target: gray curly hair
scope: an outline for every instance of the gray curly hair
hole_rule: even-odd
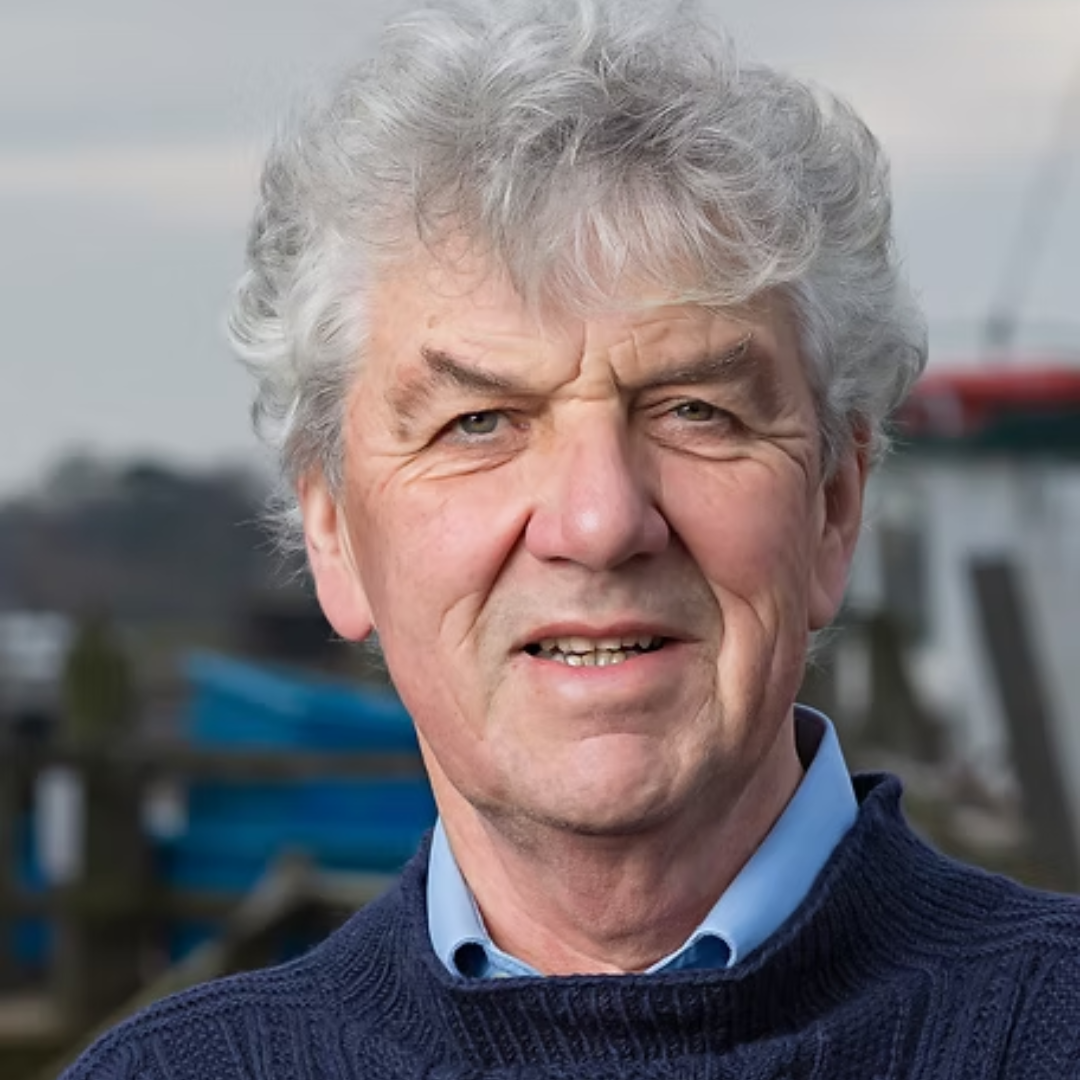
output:
[[[886,422],[926,362],[925,326],[900,274],[892,238],[888,165],[873,135],[842,100],[765,66],[738,63],[726,38],[704,26],[690,3],[641,0],[447,0],[418,7],[385,27],[375,59],[347,73],[328,97],[307,107],[279,137],[266,160],[247,258],[229,321],[231,342],[258,382],[253,414],[259,433],[280,455],[285,491],[317,469],[335,491],[342,478],[344,401],[365,354],[365,296],[380,269],[447,238],[463,236],[529,300],[589,311],[613,304],[620,277],[658,288],[668,300],[735,309],[768,292],[782,296],[793,313],[818,410],[826,468],[857,437],[877,459],[887,445]],[[285,503],[279,524],[286,539],[299,525],[294,501]]]

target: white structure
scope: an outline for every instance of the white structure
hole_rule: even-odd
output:
[[[0,714],[12,715],[23,712],[55,709],[58,705],[63,668],[74,633],[74,626],[69,618],[58,613],[31,611],[0,612]]]
[[[954,752],[996,787],[1010,781],[1008,729],[984,643],[970,571],[973,559],[1004,558],[1016,569],[1054,730],[1055,749],[1080,835],[1080,369],[1061,368],[1046,382],[1047,369],[990,371],[960,377],[958,391],[947,375],[938,377],[916,402],[910,434],[913,450],[896,455],[873,481],[868,501],[867,524],[851,587],[850,601],[854,609],[875,610],[886,606],[913,627],[912,672],[927,705],[948,722]]]

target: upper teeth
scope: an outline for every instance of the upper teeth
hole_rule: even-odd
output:
[[[640,635],[622,638],[614,637],[592,639],[580,636],[572,636],[542,639],[537,645],[535,655],[547,660],[554,661],[571,666],[607,666],[621,663],[634,656],[660,647],[663,643],[663,638],[646,635]]]
[[[640,648],[645,649],[660,643],[660,639],[648,634],[631,637],[621,638],[616,637],[593,639],[577,636],[542,639],[539,643],[540,650],[544,652],[558,651],[564,653],[586,654],[599,651],[621,651],[632,648]]]

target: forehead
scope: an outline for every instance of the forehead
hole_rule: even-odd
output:
[[[545,306],[528,303],[499,270],[467,256],[448,260],[424,252],[385,269],[368,295],[368,366],[384,379],[413,381],[441,367],[432,357],[463,356],[472,367],[500,369],[522,375],[573,360],[580,364],[592,357],[603,357],[629,382],[649,375],[653,369],[730,353],[745,339],[761,375],[772,381],[804,382],[795,330],[785,303],[777,296],[766,296],[735,311],[717,309],[627,285],[605,305],[583,311],[549,303]]]

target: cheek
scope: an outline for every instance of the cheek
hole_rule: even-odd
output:
[[[809,554],[813,523],[803,486],[794,478],[786,484],[758,463],[747,462],[729,466],[721,476],[719,470],[704,484],[700,474],[682,477],[664,487],[670,504],[669,517],[716,599],[722,626],[716,690],[736,731],[764,712],[784,713],[798,687],[805,653],[810,571]],[[760,735],[767,740],[769,731],[762,726]]]
[[[366,521],[359,523],[355,543],[361,575],[370,595],[380,633],[398,629],[411,635],[424,627],[429,646],[432,625],[474,618],[520,536],[525,510],[515,505],[510,493],[518,489],[513,481],[494,471],[482,477],[472,477],[466,482],[392,483],[365,496]]]
[[[672,469],[664,479],[665,511],[670,522],[716,593],[734,595],[758,609],[764,604],[776,604],[789,610],[793,602],[803,603],[809,580],[809,540],[812,523],[803,486],[778,479],[776,472],[752,460],[715,467],[703,480],[701,469]]]

